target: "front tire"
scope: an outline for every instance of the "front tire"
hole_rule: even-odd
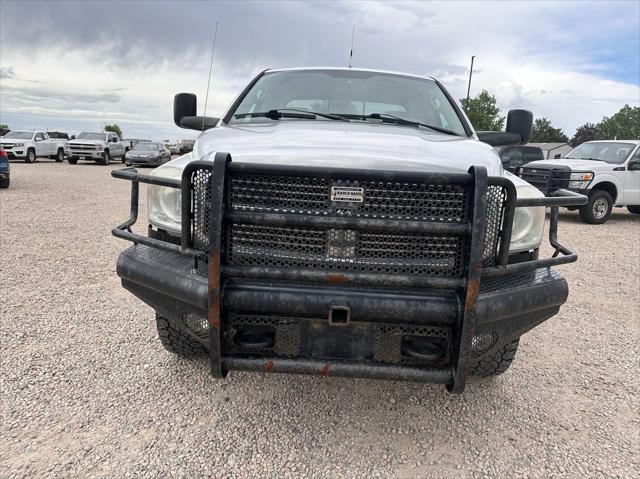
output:
[[[192,357],[205,355],[207,351],[203,345],[175,324],[173,320],[164,317],[156,313],[156,320],[159,339],[166,350],[175,354],[181,357]]]
[[[32,163],[36,161],[36,157],[35,150],[31,149],[30,148],[27,152],[27,156],[25,158],[25,162],[28,163]]]
[[[519,343],[519,337],[511,342],[507,343],[499,348],[491,354],[481,359],[474,365],[470,368],[470,374],[474,376],[481,377],[496,376],[505,372],[511,364],[517,351]]]
[[[59,148],[55,157],[55,161],[59,163],[63,162],[64,160],[64,150]]]
[[[580,208],[579,213],[581,218],[585,223],[592,224],[603,224],[608,220],[612,212],[613,206],[613,200],[610,194],[603,190],[592,190],[589,196],[588,203]]]
[[[100,164],[105,165],[109,165],[111,158],[109,151],[108,150],[104,152],[102,158],[99,162]]]
[[[0,189],[5,189],[9,187],[10,185],[10,178],[3,178],[5,179],[0,179]]]
[[[627,206],[628,211],[633,214],[640,214],[640,205],[631,205]]]
[[[76,165],[78,161],[78,159],[73,157],[69,157],[68,159],[68,163],[74,165]]]

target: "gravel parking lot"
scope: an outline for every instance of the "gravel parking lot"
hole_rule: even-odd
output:
[[[640,218],[620,208],[604,227],[580,223],[577,213],[563,212],[559,237],[580,253],[580,262],[560,268],[570,281],[571,296],[559,315],[523,337],[514,365],[502,376],[491,380],[471,380],[463,396],[448,395],[442,386],[333,378],[233,373],[223,382],[210,378],[206,360],[180,360],[165,351],[157,339],[152,310],[120,287],[115,271],[116,256],[127,244],[110,236],[110,228],[128,216],[129,183],[110,178],[110,167],[87,164],[72,165],[42,161],[32,164],[13,163],[11,189],[0,191],[0,273],[2,424],[0,443],[0,477],[385,477],[408,478],[526,477],[531,478],[640,477],[640,352]]]

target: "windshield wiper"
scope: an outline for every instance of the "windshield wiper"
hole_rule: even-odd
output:
[[[266,112],[243,113],[234,115],[234,118],[258,117],[262,117],[274,120],[278,120],[282,118],[315,119],[319,117],[335,120],[350,122],[347,118],[337,115],[326,113],[322,113],[296,109],[290,108],[282,108],[280,109],[273,109]]]
[[[393,120],[399,124],[411,126],[420,126],[428,128],[442,133],[451,135],[456,136],[460,136],[459,134],[451,130],[427,124],[412,120],[410,120],[390,114],[386,113],[373,113],[368,115],[363,116],[363,119],[367,119],[369,118],[373,119],[388,120]]]

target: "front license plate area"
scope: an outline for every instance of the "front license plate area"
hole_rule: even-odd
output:
[[[300,351],[303,356],[319,358],[328,358],[362,360],[373,359],[373,353],[374,335],[372,329],[363,323],[351,323],[339,326],[331,325],[326,321],[320,320],[305,321],[301,324],[300,339]]]

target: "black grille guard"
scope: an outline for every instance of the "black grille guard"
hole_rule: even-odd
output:
[[[453,392],[460,392],[464,389],[477,313],[476,308],[481,279],[533,271],[537,269],[575,262],[578,255],[557,240],[558,207],[586,205],[587,197],[565,189],[558,189],[549,197],[517,199],[515,187],[508,179],[500,177],[488,177],[484,167],[471,167],[467,174],[431,174],[273,165],[232,163],[229,153],[218,152],[212,161],[198,161],[187,164],[181,180],[139,174],[133,167],[111,171],[113,177],[131,181],[131,207],[129,219],[111,230],[113,235],[131,242],[187,256],[193,259],[196,267],[203,262],[207,264],[208,278],[208,320],[210,327],[209,351],[212,375],[223,378],[226,373],[224,366],[230,359],[222,356],[221,294],[223,277],[263,277],[301,281],[320,281],[326,284],[388,284],[400,286],[453,289],[464,291],[463,312],[459,331],[453,345],[458,354],[453,360],[453,382],[447,386]],[[398,228],[424,233],[446,233],[470,236],[466,270],[463,277],[419,277],[415,276],[371,273],[341,273],[303,269],[241,267],[225,265],[222,257],[224,220],[240,213],[225,211],[225,196],[229,171],[297,175],[328,175],[376,180],[421,181],[444,185],[455,183],[468,184],[472,189],[470,210],[473,214],[467,225],[457,223],[346,217],[340,218],[300,215],[277,215],[261,212],[242,213],[243,219],[257,222],[271,214],[271,220],[310,226],[337,220],[336,227],[379,227],[386,223],[389,228]],[[139,183],[181,189],[182,209],[182,233],[180,245],[134,233],[130,228],[138,221]],[[554,250],[552,257],[508,265],[509,247],[515,207],[547,207],[551,208],[549,234],[549,241]],[[507,193],[493,265],[485,266],[485,236],[487,232],[488,188],[492,185],[502,187]],[[209,211],[194,211],[193,176],[208,171],[206,197]],[[192,225],[198,221],[203,222],[208,238],[205,249],[199,241]]]

